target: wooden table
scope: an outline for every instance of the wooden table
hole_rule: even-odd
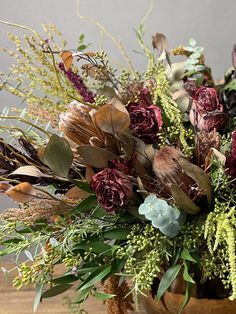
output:
[[[21,290],[17,291],[12,285],[10,280],[6,281],[2,272],[0,270],[0,314],[33,314],[33,304],[35,295],[35,291],[33,287],[22,288]],[[67,305],[63,305],[63,296],[68,296],[72,297],[76,293],[72,290],[56,297],[45,299],[43,301],[39,306],[36,314],[44,314],[48,313],[53,314],[68,314],[69,312]],[[90,298],[86,303],[85,308],[89,314],[106,314],[106,309],[102,302],[98,301],[94,298]],[[4,262],[0,261],[0,265],[8,269],[12,267],[9,262]],[[134,312],[131,314],[139,314],[143,314],[140,312]]]

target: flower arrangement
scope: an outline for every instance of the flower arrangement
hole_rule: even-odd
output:
[[[8,52],[16,61],[8,75],[2,74],[1,88],[27,101],[27,108],[23,110],[5,108],[0,116],[1,123],[0,127],[5,139],[0,140],[0,191],[17,202],[18,208],[10,208],[1,213],[0,234],[1,256],[12,254],[19,274],[12,282],[17,289],[32,283],[36,285],[35,310],[42,299],[62,293],[74,286],[77,291],[75,299],[70,301],[70,307],[81,313],[84,301],[91,295],[106,302],[109,313],[125,314],[132,309],[137,296],[150,294],[161,301],[165,292],[185,294],[181,309],[185,307],[191,297],[236,300],[235,208],[236,148],[235,92],[236,58],[233,51],[233,67],[227,73],[224,81],[217,83],[213,80],[210,69],[205,63],[203,48],[197,46],[195,40],[190,39],[188,47],[180,46],[169,52],[164,34],[157,33],[153,36],[152,49],[143,42],[143,24],[137,31],[138,41],[148,61],[147,70],[141,74],[133,68],[131,61],[127,60],[128,68],[119,71],[112,66],[105,51],[90,52],[84,41],[84,35],[80,35],[80,47],[76,50],[66,50],[64,41],[53,25],[44,26],[46,40],[33,30],[24,27],[30,34],[21,39],[9,32],[9,36],[16,46],[16,50]],[[59,264],[63,264],[64,272],[55,277],[54,268]],[[174,55],[183,55],[184,62],[173,63]],[[14,120],[14,126],[5,122]],[[24,263],[18,258],[25,255]]]

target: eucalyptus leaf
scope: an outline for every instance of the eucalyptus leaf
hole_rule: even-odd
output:
[[[190,299],[192,290],[193,284],[189,282],[187,282],[187,285],[185,294],[182,305],[181,306],[179,310],[178,314],[182,314],[181,313],[189,301]]]
[[[97,199],[95,194],[88,196],[87,198],[83,200],[78,204],[76,208],[73,209],[73,212],[76,213],[84,213],[91,210],[93,208],[97,206]]]
[[[33,308],[33,312],[35,313],[37,309],[40,302],[41,302],[42,296],[44,289],[44,285],[39,283],[36,283],[36,295],[34,301]]]
[[[194,284],[195,282],[191,276],[189,275],[187,263],[185,262],[184,261],[184,266],[183,279],[187,282],[193,283]]]
[[[80,291],[84,290],[94,285],[104,279],[107,275],[111,273],[112,269],[111,265],[109,264],[107,265],[103,265],[96,270],[91,274],[88,277],[84,282],[80,285],[79,290]]]
[[[205,68],[205,66],[203,65],[196,65],[195,68],[196,71],[203,71]]]
[[[60,284],[62,285],[57,285],[49,289],[43,293],[42,297],[43,299],[48,298],[50,298],[63,293],[68,290],[72,287],[72,284]]]
[[[189,65],[194,65],[198,63],[200,61],[197,59],[193,58],[189,58],[188,61],[188,65],[191,64]]]
[[[110,160],[117,159],[120,157],[119,156],[110,151],[107,150],[103,148],[87,145],[81,145],[77,147],[77,150],[79,154],[82,158],[84,164],[92,166],[98,168],[106,168],[108,165],[108,161]]]
[[[96,299],[102,301],[112,298],[116,296],[115,294],[108,294],[96,291],[95,291],[94,295]]]
[[[204,50],[204,48],[202,47],[196,47],[192,50],[196,53],[202,53]]]
[[[66,139],[54,134],[55,135],[52,135],[44,151],[42,156],[40,156],[41,161],[49,167],[57,176],[64,177],[68,177],[68,173],[73,159],[73,154],[71,150],[70,146],[67,140]]]
[[[162,277],[158,287],[157,295],[157,299],[160,300],[163,295],[167,290],[175,279],[180,271],[180,270],[182,266],[180,265],[175,265],[167,270],[166,272]]]
[[[189,39],[189,44],[191,47],[195,47],[196,45],[196,40],[192,38]]]

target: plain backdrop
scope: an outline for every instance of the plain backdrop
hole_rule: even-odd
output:
[[[145,25],[145,39],[147,43],[151,43],[151,35],[157,32],[164,33],[168,39],[170,49],[181,44],[186,45],[191,37],[195,39],[198,45],[205,47],[206,62],[212,69],[215,79],[222,78],[226,69],[231,66],[231,52],[233,44],[236,43],[236,0],[177,0],[156,0],[153,10]],[[96,50],[101,41],[101,33],[97,26],[87,20],[81,20],[78,16],[78,0],[0,0],[0,19],[28,26],[41,32],[41,24],[54,23],[63,34],[68,43],[68,49],[77,47],[80,34],[85,34],[87,43],[92,43],[91,49]],[[136,41],[134,29],[138,27],[140,21],[148,9],[150,1],[146,0],[80,0],[80,14],[93,18],[102,24],[111,33],[117,38],[120,39],[137,69],[141,70],[145,68],[146,59],[133,51],[139,49]],[[123,59],[113,42],[105,37],[103,49],[107,51],[112,60],[118,63],[122,63]],[[7,40],[6,31],[19,32],[6,25],[0,24],[0,47],[13,48],[13,44]],[[4,106],[16,106],[20,101],[9,96],[2,91],[0,101],[0,111]],[[0,52],[0,72],[6,72],[11,61],[5,54]],[[10,204],[6,199],[0,196],[0,211]]]

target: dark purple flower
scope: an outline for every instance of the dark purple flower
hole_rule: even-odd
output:
[[[95,192],[97,199],[99,203],[105,210],[109,212],[113,212],[117,210],[126,206],[128,202],[131,198],[133,194],[132,188],[132,184],[128,177],[124,174],[116,169],[112,169],[106,168],[98,173],[92,177],[91,183],[91,187]]]
[[[139,105],[146,107],[147,107],[153,104],[151,94],[149,90],[150,89],[144,88],[140,91],[139,98]]]
[[[63,63],[59,63],[59,66],[58,66],[61,71],[65,73],[65,74],[68,79],[78,91],[81,96],[82,96],[84,101],[89,103],[93,103],[95,100],[94,101],[94,96],[92,92],[88,90],[88,89],[85,85],[81,77],[76,73],[74,73],[72,69],[69,69],[67,72]]]
[[[156,140],[157,140],[157,134],[163,123],[161,115],[161,111],[159,107],[153,105],[146,107],[141,106],[133,104],[128,108],[128,109],[130,116],[131,121],[130,126],[131,132],[132,130],[133,135],[141,139],[146,143],[151,143]]]
[[[229,176],[233,179],[236,179],[236,131],[234,131],[234,133],[232,135],[232,145],[231,150],[230,152],[226,154],[226,161],[225,166],[227,170],[226,171]]]
[[[197,88],[193,95],[192,94],[193,99],[192,106],[190,112],[190,122],[200,130],[203,131],[212,131],[213,129],[218,130],[222,128],[225,124],[227,120],[225,113],[223,111],[223,105],[219,101],[217,94],[217,91],[213,88],[201,86],[201,87]]]
[[[127,159],[115,159],[108,162],[108,164],[109,168],[118,170],[119,171],[120,171],[126,175],[133,175],[135,170],[135,164],[134,166],[135,161],[135,157],[133,157],[133,158],[129,160]]]

